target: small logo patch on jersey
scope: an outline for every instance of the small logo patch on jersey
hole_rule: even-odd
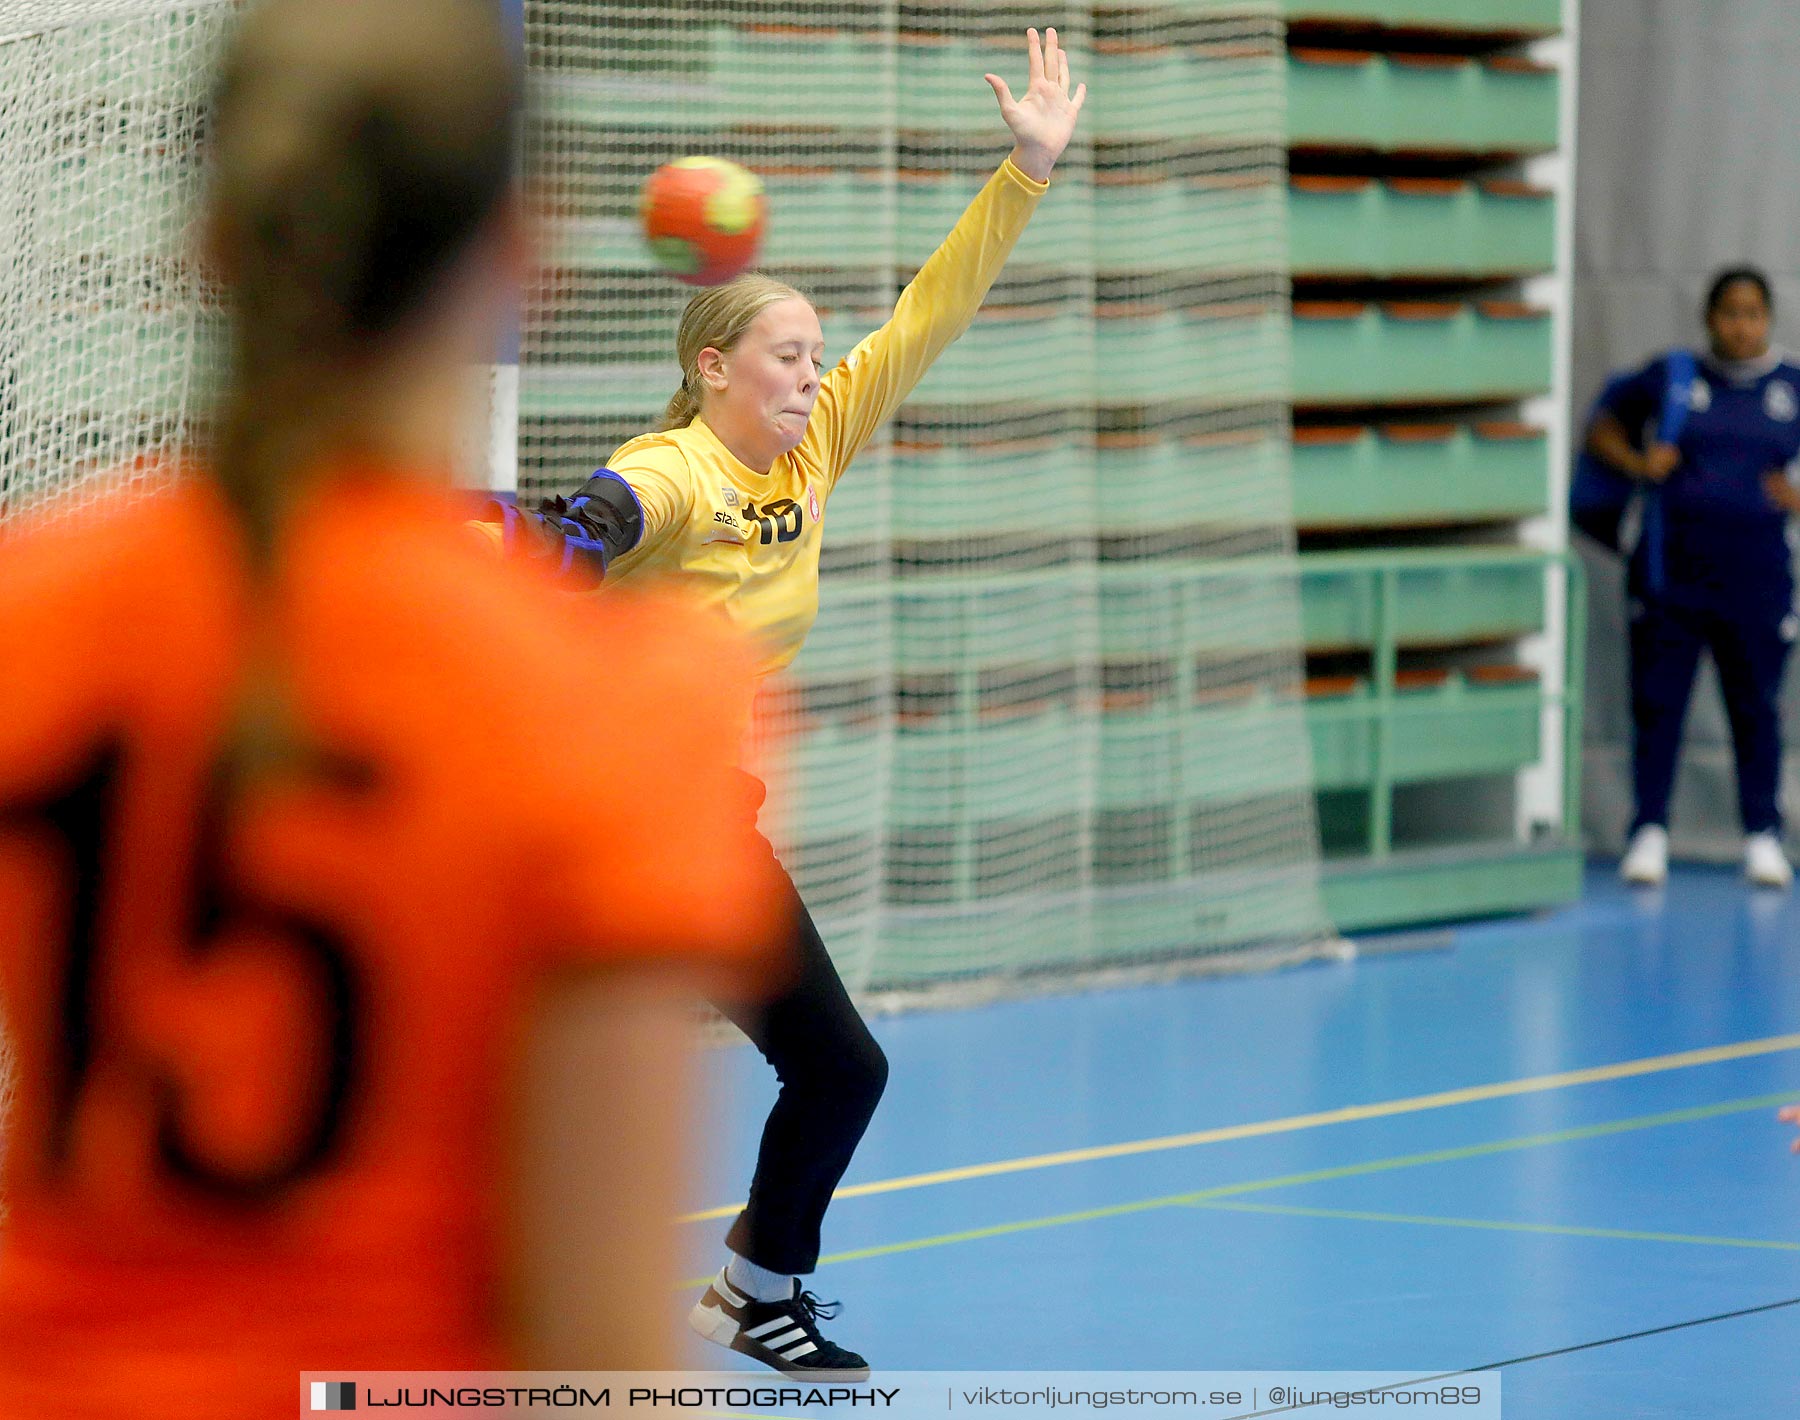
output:
[[[1711,400],[1710,387],[1704,379],[1696,377],[1690,382],[1688,400],[1690,410],[1694,412],[1705,412],[1710,408]]]
[[[1792,385],[1784,379],[1772,379],[1764,389],[1764,411],[1770,419],[1780,422],[1792,422],[1800,412],[1800,402]]]
[[[742,547],[745,543],[748,532],[732,513],[721,509],[714,509],[712,533],[703,539],[703,545],[722,544]]]
[[[815,524],[821,521],[822,516],[820,504],[816,490],[808,484],[807,495],[807,503],[810,514]]]
[[[739,494],[735,489],[725,485],[722,489],[723,500],[728,507],[735,507],[739,502]]]

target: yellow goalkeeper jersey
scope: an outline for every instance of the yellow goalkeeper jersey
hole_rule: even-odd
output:
[[[643,508],[644,530],[638,545],[609,566],[606,586],[622,579],[678,579],[684,591],[720,608],[753,645],[763,675],[782,668],[796,657],[817,615],[821,531],[832,492],[855,455],[912,391],[938,355],[968,327],[1046,189],[1007,160],[996,172],[902,294],[892,317],[824,375],[803,441],[764,474],[741,464],[701,419],[684,428],[636,437],[615,451],[606,465],[630,484]]]

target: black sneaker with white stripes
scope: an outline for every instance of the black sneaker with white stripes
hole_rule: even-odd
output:
[[[816,1321],[835,1318],[837,1303],[821,1303],[814,1294],[801,1290],[797,1279],[793,1297],[783,1302],[763,1302],[750,1298],[728,1282],[723,1269],[690,1312],[690,1325],[702,1336],[789,1375],[847,1382],[867,1380],[871,1371],[865,1359],[834,1344],[820,1335]]]

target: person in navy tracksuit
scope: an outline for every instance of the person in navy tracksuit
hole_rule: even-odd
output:
[[[1771,346],[1772,299],[1767,279],[1756,269],[1741,267],[1720,272],[1709,289],[1705,313],[1709,343],[1686,390],[1687,416],[1675,443],[1658,443],[1654,428],[1669,385],[1667,354],[1607,385],[1587,433],[1588,452],[1646,485],[1641,533],[1630,555],[1627,583],[1631,607],[1630,658],[1635,816],[1622,872],[1628,881],[1657,884],[1666,878],[1668,809],[1686,710],[1701,651],[1710,651],[1719,675],[1735,749],[1747,874],[1762,886],[1787,887],[1793,872],[1780,846],[1778,693],[1797,629],[1788,518],[1800,508],[1800,491],[1790,484],[1787,471],[1800,455],[1800,368]]]

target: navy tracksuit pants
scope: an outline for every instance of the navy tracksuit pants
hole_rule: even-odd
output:
[[[1633,599],[1630,635],[1630,672],[1633,725],[1633,772],[1636,807],[1633,830],[1646,824],[1666,825],[1684,720],[1702,650],[1711,651],[1726,706],[1736,760],[1740,817],[1745,833],[1780,830],[1778,799],[1781,747],[1778,703],[1794,625],[1790,590],[1733,613],[1646,596]]]

